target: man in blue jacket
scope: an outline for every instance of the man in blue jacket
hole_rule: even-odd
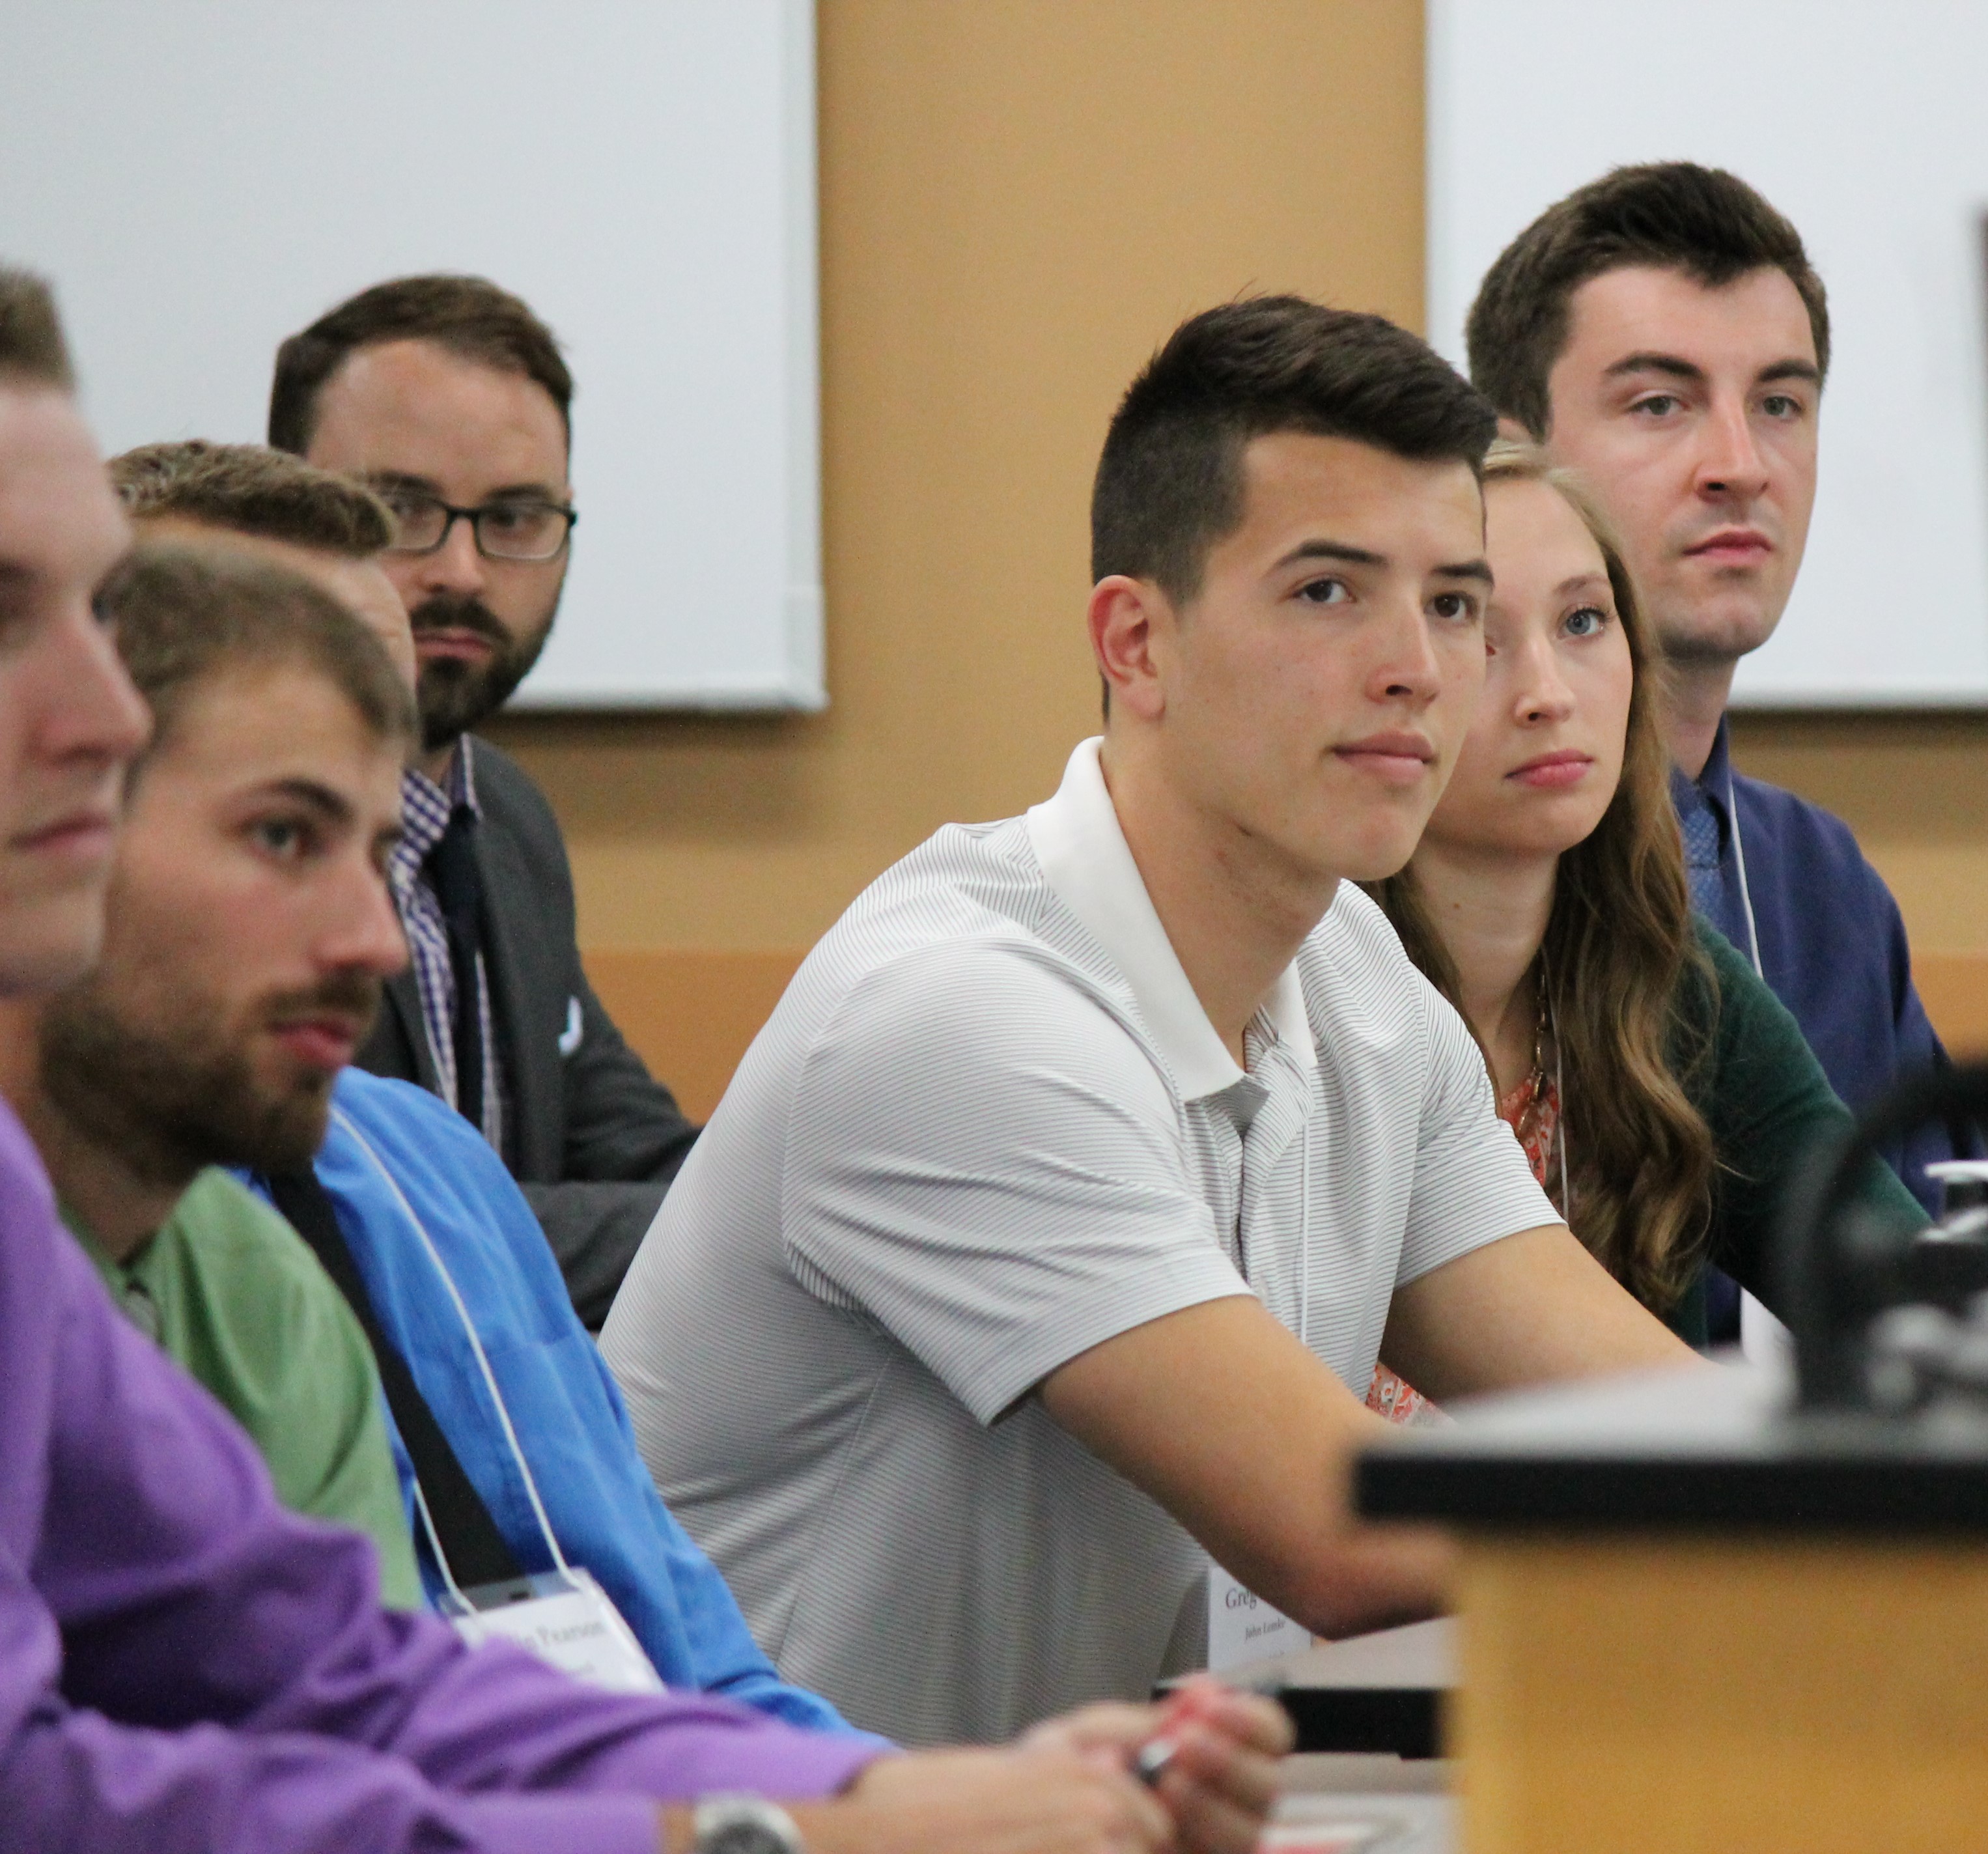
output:
[[[1666,655],[1665,727],[1674,760],[1673,784],[1696,905],[1753,963],[1796,1017],[1837,1092],[1854,1109],[1867,1107],[1904,1073],[1946,1060],[1912,983],[1907,939],[1896,904],[1841,820],[1814,804],[1731,769],[1726,708],[1737,660],[1767,641],[1780,619],[1803,556],[1815,490],[1820,403],[1831,353],[1826,294],[1794,225],[1733,174],[1684,162],[1618,169],[1550,207],[1514,239],[1486,274],[1467,322],[1471,375],[1499,411],[1593,485],[1616,521]],[[1939,1199],[1924,1166],[1954,1153],[1943,1129],[1926,1128],[1885,1155],[1929,1210]]]
[[[608,1592],[668,1687],[716,1692],[798,1725],[849,1731],[827,1700],[782,1682],[752,1637],[722,1575],[668,1513],[641,1460],[621,1397],[593,1341],[573,1311],[558,1267],[524,1198],[497,1155],[467,1120],[418,1086],[347,1067],[333,1091],[330,1128],[314,1169],[357,1265],[380,1328],[400,1355],[523,1574],[553,1570],[556,1553],[587,1568]],[[431,1548],[424,1561],[431,1594],[440,1594],[444,1575]],[[414,1470],[403,1446],[401,1470],[411,1490]]]

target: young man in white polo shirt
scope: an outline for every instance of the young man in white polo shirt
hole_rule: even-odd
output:
[[[1483,676],[1482,456],[1494,428],[1489,407],[1420,341],[1384,322],[1283,297],[1226,306],[1185,324],[1128,393],[1107,438],[1094,494],[1090,636],[1108,695],[1106,735],[1077,749],[1057,795],[1020,819],[943,830],[868,889],[811,956],[751,1052],[648,1236],[603,1335],[649,1465],[669,1504],[721,1566],[784,1676],[821,1688],[858,1722],[911,1742],[997,1735],[1083,1699],[1131,1695],[1205,1651],[1208,1558],[1308,1627],[1334,1632],[1426,1613],[1438,1604],[1443,1559],[1434,1541],[1357,1528],[1346,1503],[1349,1460],[1380,1426],[1360,1403],[1378,1353],[1435,1396],[1691,1356],[1622,1292],[1560,1224],[1493,1108],[1482,1056],[1354,882],[1405,862],[1448,775]]]

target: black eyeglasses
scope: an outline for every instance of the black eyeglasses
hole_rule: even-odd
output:
[[[535,499],[503,500],[474,508],[458,507],[420,492],[393,489],[379,492],[397,519],[396,534],[388,551],[401,555],[424,556],[441,550],[458,519],[470,523],[478,551],[486,560],[541,563],[556,557],[566,546],[578,515],[572,507]]]

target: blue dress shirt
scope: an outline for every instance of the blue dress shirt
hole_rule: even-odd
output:
[[[1743,952],[1752,957],[1768,985],[1795,1017],[1835,1091],[1854,1111],[1867,1108],[1902,1075],[1948,1061],[1912,986],[1906,935],[1896,903],[1841,819],[1785,790],[1732,771],[1727,722],[1722,719],[1708,762],[1696,781],[1673,767],[1671,788],[1682,831],[1695,906]],[[1884,1156],[1930,1214],[1938,1213],[1939,1191],[1923,1173],[1925,1164],[1956,1155],[1946,1128],[1932,1126],[1885,1149]]]

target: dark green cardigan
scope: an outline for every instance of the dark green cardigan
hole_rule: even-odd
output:
[[[1687,1092],[1714,1135],[1717,1162],[1707,1257],[1774,1311],[1781,1297],[1769,1274],[1780,1190],[1791,1166],[1822,1137],[1848,1128],[1852,1117],[1831,1087],[1794,1019],[1736,949],[1715,929],[1694,915],[1700,946],[1709,960],[1716,992],[1700,973],[1687,974],[1679,1004],[1689,1041],[1702,1044],[1708,1020],[1712,1025],[1712,1048],[1687,1079]],[[1874,1208],[1909,1229],[1925,1226],[1926,1214],[1888,1167],[1874,1159],[1859,1193]],[[1706,1342],[1706,1303],[1703,1270],[1665,1318],[1674,1331],[1694,1346]]]

